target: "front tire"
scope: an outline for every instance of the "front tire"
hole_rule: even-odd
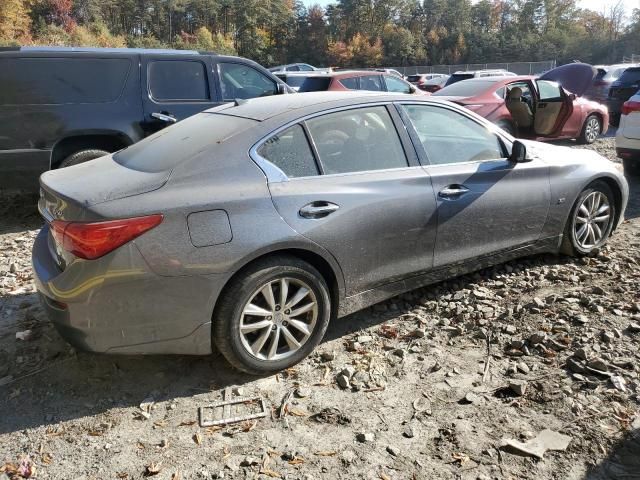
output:
[[[578,142],[582,144],[590,144],[594,143],[602,131],[602,123],[599,116],[592,114],[587,117],[584,124],[580,135],[578,138]]]
[[[253,375],[264,375],[274,373],[290,367],[308,356],[322,340],[331,317],[331,301],[328,286],[321,274],[311,265],[294,257],[276,256],[258,262],[241,272],[225,289],[214,312],[212,335],[213,342],[230,364],[237,369]]]
[[[615,197],[610,187],[604,181],[595,181],[581,192],[572,209],[563,234],[563,240],[561,248],[562,253],[573,256],[584,256],[603,246],[608,239],[613,228],[616,215]]]
[[[76,152],[71,155],[67,157],[60,163],[59,168],[63,168],[75,165],[104,156],[110,154],[110,152],[104,150],[98,149],[87,149]]]

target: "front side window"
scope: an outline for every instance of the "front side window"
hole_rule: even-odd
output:
[[[303,64],[299,66],[300,71],[314,71],[314,67],[313,69],[310,65],[304,64]]]
[[[397,77],[389,75],[385,75],[384,77],[387,89],[387,91],[397,93],[404,93],[408,94],[411,93],[410,85],[406,83],[402,80]]]
[[[295,72],[300,71],[300,67],[296,65],[294,65],[286,68],[286,71],[290,71]]]
[[[308,121],[307,125],[316,147],[325,174],[333,174],[407,167],[408,165],[399,137],[388,112],[384,106],[361,108],[327,114]]]
[[[310,176],[317,175],[319,172],[303,128],[299,125],[295,125],[271,137],[258,149],[257,153],[262,157],[275,165],[286,174],[290,178]]]
[[[354,77],[350,78],[343,78],[339,80],[342,85],[346,88],[349,89],[354,90],[358,89],[358,79],[357,77]]]
[[[497,136],[481,125],[460,113],[445,108],[422,105],[403,105],[404,109],[418,135],[426,153],[430,164],[438,165],[497,159],[505,157],[501,143]]]
[[[375,91],[384,91],[382,84],[382,79],[380,75],[369,75],[365,76],[360,76],[360,90]]]
[[[540,101],[544,102],[555,101],[559,101],[562,99],[562,95],[560,87],[557,83],[549,81],[543,80],[538,80],[537,84],[539,92]]]
[[[171,60],[151,61],[148,68],[148,77],[149,91],[153,99],[161,101],[209,101],[209,92],[206,68],[204,63],[197,61]]]
[[[262,73],[251,67],[243,64],[235,63],[218,63],[218,69],[223,101],[232,101],[236,99],[246,99],[259,97],[273,95],[278,93],[276,82]]]

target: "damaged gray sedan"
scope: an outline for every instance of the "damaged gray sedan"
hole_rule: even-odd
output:
[[[525,255],[546,251],[583,256],[602,246],[622,220],[629,188],[614,164],[593,152],[519,141],[468,110],[443,101],[389,94],[322,93],[256,99],[221,106],[191,117],[117,153],[87,163],[42,174],[39,208],[47,222],[34,243],[33,260],[36,282],[49,315],[61,335],[78,348],[98,352],[130,354],[210,354],[215,346],[234,367],[260,375],[286,368],[305,358],[320,342],[330,321],[417,287]]]

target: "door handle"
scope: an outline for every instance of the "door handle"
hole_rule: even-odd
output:
[[[330,214],[338,210],[339,206],[333,203],[325,201],[314,201],[300,208],[299,213],[303,218],[313,219],[317,219],[325,217]]]
[[[151,117],[167,123],[176,123],[177,119],[171,115],[167,113],[153,112],[152,114],[151,112]]]
[[[456,199],[465,194],[469,192],[469,189],[463,185],[455,184],[446,187],[438,193],[439,198],[452,199]]]

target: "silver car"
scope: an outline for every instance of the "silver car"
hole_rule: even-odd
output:
[[[628,196],[628,184],[613,164],[596,153],[517,140],[467,109],[443,101],[395,94],[325,92],[237,101],[197,114],[113,155],[42,175],[39,208],[46,221],[34,245],[33,261],[36,283],[50,317],[61,334],[77,348],[99,352],[137,354],[210,354],[215,345],[236,368],[256,374],[278,371],[299,362],[319,344],[330,321],[409,290],[524,255],[550,251],[583,256],[602,246],[622,219]]]

